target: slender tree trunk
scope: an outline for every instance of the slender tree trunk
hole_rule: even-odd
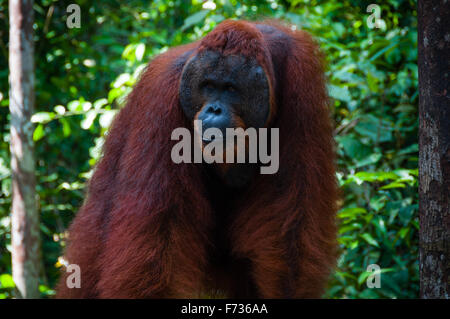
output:
[[[450,98],[450,70],[449,66],[450,56],[450,33],[448,21],[450,14],[450,1],[438,0],[418,0],[418,11],[419,83],[420,94],[419,103],[419,174],[420,248],[420,279],[421,285],[420,292],[422,298],[449,298],[450,262]]]
[[[39,218],[36,202],[35,181],[35,168],[33,136],[33,126],[30,119],[34,109],[34,70],[33,15],[33,0],[9,0],[10,30],[9,51],[10,89],[11,137],[10,143],[11,155],[12,183],[12,265],[13,278],[16,285],[18,298],[39,298],[38,284],[40,263]]]

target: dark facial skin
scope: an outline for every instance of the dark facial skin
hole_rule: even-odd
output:
[[[244,129],[251,127],[258,129],[266,126],[270,112],[270,94],[269,83],[263,68],[254,60],[235,55],[224,56],[217,52],[211,51],[206,51],[189,59],[184,68],[180,85],[180,101],[182,109],[189,120],[193,123],[194,120],[202,120],[203,132],[209,128],[219,128],[225,138],[225,128],[233,128],[240,127]],[[219,167],[216,171],[226,184],[233,187],[245,186],[253,174],[250,165],[234,163]],[[204,145],[211,141],[202,140]]]

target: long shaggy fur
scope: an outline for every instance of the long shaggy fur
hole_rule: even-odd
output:
[[[312,38],[304,31],[294,31],[275,22],[256,23],[243,21],[225,21],[200,41],[172,49],[156,58],[150,63],[129,97],[125,108],[120,111],[107,136],[103,155],[90,182],[86,201],[70,227],[66,260],[81,267],[81,288],[66,288],[67,274],[63,273],[57,292],[59,298],[148,298],[213,296],[275,298],[309,298],[320,297],[336,258],[336,231],[335,220],[337,188],[334,172],[334,151],[321,54]],[[238,54],[256,58],[268,74],[273,100],[269,126],[280,128],[280,169],[275,175],[259,175],[243,190],[236,192],[223,188],[220,181],[211,176],[203,164],[174,164],[171,159],[171,131],[178,127],[192,128],[185,118],[179,104],[178,91],[182,69],[189,57],[207,49],[217,50],[225,54]]]

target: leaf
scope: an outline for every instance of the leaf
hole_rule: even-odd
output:
[[[361,235],[362,238],[371,245],[374,246],[379,247],[379,245],[377,241],[373,238],[371,234],[367,233],[365,233]]]
[[[382,157],[382,154],[377,153],[373,153],[366,157],[361,160],[356,161],[356,166],[357,168],[373,164],[377,163]]]
[[[31,122],[34,123],[47,123],[53,119],[55,115],[54,113],[50,112],[36,112],[31,118]]]
[[[132,54],[135,52],[135,44],[131,43],[132,44],[128,44],[123,51],[122,56],[125,59],[130,60],[134,60],[135,55]]]
[[[378,86],[378,82],[379,82],[378,78],[374,76],[371,72],[368,72],[367,76],[367,80],[369,88],[372,92],[377,93],[379,89]]]
[[[67,106],[70,111],[73,112],[78,112],[82,111],[82,105],[79,100],[75,100],[70,102],[69,102]]]
[[[45,136],[44,126],[41,124],[39,124],[35,129],[33,135],[33,139],[34,141],[38,141],[39,140]]]
[[[404,239],[408,232],[409,232],[409,228],[403,228],[399,231],[398,236],[399,234],[400,238]]]
[[[332,98],[346,102],[350,102],[351,100],[350,92],[348,91],[347,87],[341,87],[336,85],[330,84],[328,87],[329,94]]]
[[[209,17],[209,19],[210,19],[215,22],[218,23],[219,23],[226,19],[225,18],[223,15],[218,14],[214,14]]]
[[[131,76],[129,73],[124,73],[120,74],[116,80],[115,82],[114,80],[113,87],[115,88],[119,88],[125,84],[130,80]]]
[[[377,213],[378,212],[383,208],[384,208],[387,200],[386,196],[382,195],[383,196],[377,196],[370,199],[370,207],[374,209]]]
[[[93,108],[97,110],[100,109],[104,106],[108,104],[108,100],[105,98],[103,98],[95,101],[93,106],[95,107]]]
[[[338,214],[339,217],[341,218],[354,217],[358,215],[366,213],[367,211],[366,209],[359,207],[349,207],[341,210]]]
[[[66,111],[65,107],[62,105],[58,105],[54,107],[54,111],[58,114],[60,115],[64,115]]]
[[[96,110],[91,110],[86,113],[85,117],[81,122],[81,127],[84,129],[90,129],[97,115],[98,114]]]
[[[87,101],[85,102],[83,102],[82,105],[82,111],[86,112],[90,110],[92,107],[92,103]]]
[[[403,155],[413,153],[417,153],[419,150],[418,144],[416,143],[413,144],[403,149],[396,154],[401,155]]]
[[[0,284],[2,288],[11,288],[15,287],[15,285],[12,276],[9,274],[3,274],[1,275],[0,276]]]
[[[388,121],[384,119],[375,117],[374,115],[369,114],[361,117],[359,122],[355,127],[355,131],[362,135],[370,138],[374,142],[384,142],[392,140],[392,134],[391,132],[393,124]]]
[[[363,181],[367,181],[372,182],[377,181],[381,182],[390,179],[394,179],[392,180],[399,178],[397,177],[399,176],[392,172],[384,172],[380,171],[382,172],[359,172],[355,174],[355,177]]]
[[[108,94],[108,102],[111,103],[116,99],[119,97],[120,97],[124,90],[123,88],[114,88],[110,90]]]
[[[400,188],[404,188],[406,187],[405,184],[404,184],[400,182],[394,181],[396,182],[392,182],[386,185],[381,187],[380,189],[386,190],[387,189]]]
[[[370,150],[368,147],[363,144],[357,139],[349,135],[345,136],[340,136],[336,138],[343,148],[345,153],[351,158],[357,161],[358,160],[366,157],[368,154]]]
[[[389,45],[383,48],[373,55],[369,60],[371,62],[375,61],[379,57],[386,52],[392,48],[393,48],[399,44],[399,42],[395,41],[397,42],[393,42]]]
[[[99,119],[100,124],[102,128],[107,128],[110,126],[115,114],[116,114],[116,110],[108,110],[108,111],[101,115]]]
[[[186,18],[183,25],[181,29],[183,31],[197,24],[205,19],[207,15],[210,11],[208,10],[202,10]]]
[[[145,50],[145,46],[146,47],[144,43],[139,43],[136,47],[135,52],[135,56],[138,61],[141,61],[144,55]]]
[[[63,133],[64,137],[66,137],[70,136],[71,132],[71,129],[69,121],[65,118],[60,118],[59,121],[62,124],[63,128]]]

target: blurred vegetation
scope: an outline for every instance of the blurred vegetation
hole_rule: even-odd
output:
[[[226,18],[252,19],[275,18],[290,22],[315,35],[328,59],[329,92],[332,98],[338,151],[338,177],[342,187],[343,199],[339,213],[339,241],[342,252],[336,272],[332,277],[325,298],[414,298],[418,296],[418,257],[417,139],[418,119],[416,2],[412,0],[388,0],[381,3],[380,28],[369,29],[366,19],[373,13],[365,11],[372,1],[335,0],[249,1],[222,0],[210,1],[193,0],[119,1],[77,1],[81,8],[81,29],[68,29],[66,25],[66,7],[74,1],[35,0],[36,114],[34,115],[39,203],[43,244],[43,267],[41,291],[43,296],[51,296],[58,275],[66,228],[82,203],[85,185],[98,158],[103,136],[116,112],[122,105],[140,71],[151,58],[171,47],[199,39]],[[11,185],[9,164],[8,53],[8,0],[0,0],[0,189],[0,298],[11,298],[12,286],[10,256],[10,219]],[[366,285],[366,267],[376,263],[382,268],[381,289],[368,289]]]

